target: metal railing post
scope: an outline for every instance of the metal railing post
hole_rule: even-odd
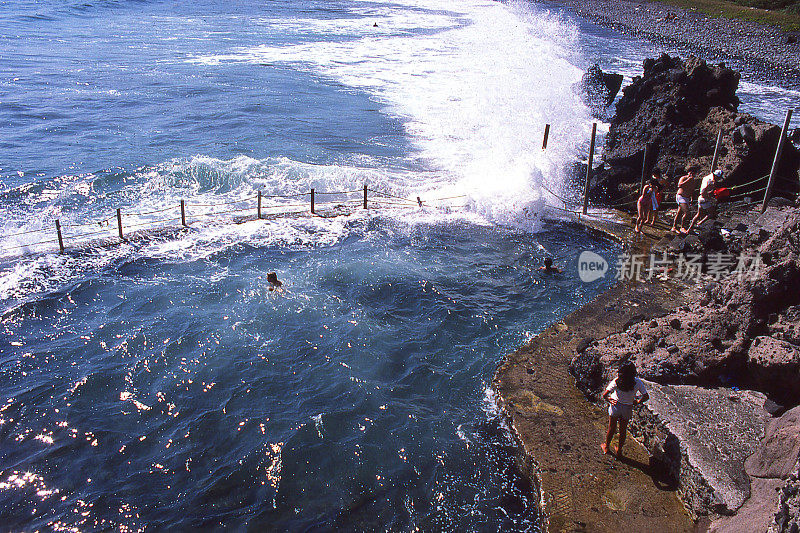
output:
[[[769,178],[762,205],[761,210],[762,214],[766,210],[768,201],[772,190],[774,178],[777,171],[780,159],[787,136],[789,126],[792,114],[792,110],[790,108],[787,112],[784,124],[781,132]]]
[[[719,155],[721,150],[723,135],[722,129],[719,129],[718,135],[713,156],[712,161],[710,172],[714,172],[717,167],[719,159]]]
[[[593,157],[595,146],[597,123],[593,123],[590,146],[585,182],[583,209],[582,211],[584,215],[587,214],[588,205],[589,185],[591,174],[592,173]]]
[[[119,236],[121,240],[124,240],[122,224],[122,220],[121,209],[117,207],[116,212],[117,219],[118,225],[118,230]]]
[[[61,227],[59,219],[56,219],[55,222],[57,232],[58,240],[60,251],[60,253],[64,253],[64,249],[65,251],[63,240]]]

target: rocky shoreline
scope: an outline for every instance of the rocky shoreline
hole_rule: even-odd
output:
[[[776,175],[777,193],[763,215],[755,200],[764,194],[766,177],[780,132],[778,127],[737,112],[739,74],[722,65],[712,66],[696,58],[681,59],[664,55],[645,61],[643,74],[622,91],[603,151],[603,161],[589,186],[595,203],[633,208],[644,162],[658,163],[673,179],[686,163],[698,164],[709,173],[716,133],[724,132],[719,166],[725,171],[734,203],[722,204],[721,215],[695,236],[671,235],[662,224],[635,235],[628,226],[582,219],[582,223],[609,233],[625,245],[629,256],[660,257],[660,267],[620,283],[504,359],[492,382],[502,408],[521,442],[524,470],[539,480],[550,531],[614,531],[622,529],[661,531],[759,531],[797,533],[800,528],[800,269],[800,208],[798,204],[800,152],[788,142]],[[634,415],[630,431],[647,451],[631,448],[629,457],[617,463],[598,453],[606,418],[597,396],[622,363],[633,361],[651,392],[651,400]],[[674,281],[674,272],[685,268],[689,254],[698,260],[692,283]],[[588,2],[586,9],[598,3],[613,11],[623,5],[647,5],[650,17],[665,6],[623,0],[613,9],[606,2]],[[575,397],[575,385],[591,403]],[[688,517],[673,506],[679,498]],[[730,258],[721,268],[721,256]]]
[[[797,498],[797,474],[800,463],[800,296],[800,209],[777,201],[753,221],[736,212],[722,217],[726,227],[740,227],[742,235],[729,237],[729,245],[739,246],[743,255],[766,258],[763,271],[748,279],[732,274],[717,280],[708,277],[696,290],[686,291],[686,302],[664,316],[646,315],[629,325],[624,331],[606,336],[577,350],[570,367],[580,389],[593,401],[622,361],[634,361],[642,377],[647,379],[652,398],[634,417],[633,432],[665,468],[692,516],[709,523],[710,531],[797,531],[800,521]],[[667,236],[653,247],[656,253],[671,246],[678,237]]]
[[[653,1],[641,0],[565,0],[553,2],[545,0],[534,0],[546,4],[554,4],[566,7],[591,22],[617,29],[623,33],[636,35],[668,46],[681,45],[690,49],[702,57],[715,60],[738,59],[755,66],[771,78],[779,77],[797,83],[800,79],[800,44],[797,32],[785,32],[778,28],[747,21],[710,17],[706,14],[682,9]]]

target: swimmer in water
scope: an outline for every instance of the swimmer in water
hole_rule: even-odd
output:
[[[548,274],[557,273],[561,273],[561,270],[553,265],[553,259],[547,256],[544,260],[544,266],[539,268],[540,271]]]
[[[282,282],[278,280],[276,272],[269,272],[267,275],[267,280],[270,284],[268,291],[272,291],[277,289],[280,290],[282,289]]]

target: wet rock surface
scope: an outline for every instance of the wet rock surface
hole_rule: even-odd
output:
[[[567,367],[577,346],[622,330],[626,324],[649,315],[663,315],[672,306],[683,301],[682,286],[667,284],[655,288],[645,284],[621,283],[535,337],[530,343],[504,358],[492,381],[492,387],[513,431],[520,440],[522,470],[539,481],[548,531],[694,531],[693,524],[676,495],[677,488],[666,479],[659,464],[651,459],[644,448],[631,439],[625,448],[625,457],[621,460],[602,454],[600,448],[607,422],[606,410],[586,402],[582,393],[575,386]],[[630,233],[625,227],[597,222],[602,231],[630,239]]]
[[[613,103],[621,87],[623,80],[622,74],[609,73],[602,71],[598,64],[593,64],[586,72],[583,76],[580,85],[582,95],[584,101],[591,110],[594,116],[600,118],[606,118],[605,109]]]

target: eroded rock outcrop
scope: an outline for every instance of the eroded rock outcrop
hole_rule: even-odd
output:
[[[584,101],[592,111],[593,115],[599,117],[605,117],[605,109],[613,103],[622,85],[623,77],[621,74],[603,72],[598,64],[594,64],[584,73],[580,85]]]
[[[728,186],[743,183],[768,174],[780,134],[780,128],[749,115],[737,112],[739,100],[736,94],[740,77],[738,73],[722,64],[714,66],[691,55],[686,61],[664,54],[658,58],[645,60],[643,75],[624,88],[616,107],[616,113],[605,141],[602,166],[595,172],[590,194],[595,201],[615,203],[638,188],[646,145],[650,147],[648,166],[657,165],[671,177],[680,176],[687,163],[697,161],[705,172],[709,170],[718,132],[724,131],[719,167],[726,172]],[[797,192],[797,179],[800,156],[797,149],[787,142],[778,173],[784,179],[788,192]]]
[[[570,367],[578,386],[593,398],[614,375],[619,364],[627,359],[633,361],[644,378],[661,383],[683,383],[715,386],[728,384],[763,391],[780,404],[792,406],[800,402],[800,289],[800,210],[794,209],[789,212],[780,228],[765,241],[757,245],[760,234],[752,244],[764,259],[762,274],[754,278],[731,276],[716,283],[709,283],[695,303],[677,310],[665,316],[632,324],[626,331],[592,343],[574,358]]]

